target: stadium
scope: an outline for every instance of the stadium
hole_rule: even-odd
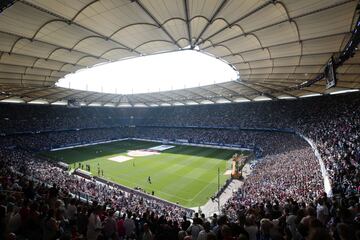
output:
[[[360,239],[360,60],[358,46],[360,39],[360,3],[355,0],[49,0],[3,0],[0,6],[0,240],[110,239],[157,240],[182,240],[351,239]],[[100,74],[98,88],[92,88],[87,80],[95,76],[94,70],[115,64],[185,53],[198,54],[217,62],[236,75],[234,79],[218,81],[211,64],[194,58],[190,65],[210,74],[205,84],[199,79],[192,79],[196,71],[177,63],[176,57],[168,61],[175,70],[165,64],[155,64],[160,70],[155,74],[169,70],[168,82],[179,77],[191,81],[161,88],[147,78],[149,66],[135,65],[134,69],[111,70]],[[136,75],[141,75],[144,81],[126,89]],[[81,81],[71,78],[87,73]],[[110,90],[103,85],[110,82]]]

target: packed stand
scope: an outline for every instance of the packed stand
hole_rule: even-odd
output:
[[[39,163],[25,152],[17,151],[1,150],[0,173],[0,239],[27,239],[31,240],[78,239],[98,240],[102,239],[177,240],[225,240],[302,239],[314,240],[319,239],[360,239],[360,223],[358,198],[354,196],[346,198],[338,197],[330,198],[322,195],[307,204],[288,198],[279,201],[273,198],[250,204],[238,204],[235,215],[230,209],[224,209],[224,214],[209,216],[196,214],[191,223],[186,217],[178,218],[171,209],[158,209],[153,205],[147,208],[143,202],[138,202],[138,206],[134,207],[135,199],[131,199],[123,207],[84,202],[72,196],[62,184],[68,176],[54,166]],[[26,177],[28,171],[32,172],[35,166],[41,170],[37,173],[51,183],[58,182],[51,187],[35,179]],[[68,185],[73,185],[74,178]]]
[[[136,126],[136,133],[131,136],[156,137],[156,135],[150,136],[150,132],[158,132],[161,138],[189,139],[193,138],[198,142],[209,142],[242,144],[245,140],[240,132],[236,134],[240,135],[226,133],[222,127],[231,128],[266,128],[289,129],[301,133],[315,141],[327,168],[335,191],[357,191],[360,186],[359,179],[358,163],[360,158],[359,129],[359,112],[360,93],[317,97],[295,100],[286,100],[229,104],[146,108],[114,108],[88,107],[71,109],[61,106],[45,106],[14,104],[1,104],[0,115],[0,126],[3,133],[51,131],[69,129],[108,128],[116,128],[126,126]],[[193,128],[184,131],[175,129],[175,127],[192,127],[199,128],[210,127],[219,129],[211,131],[199,131],[194,138],[191,134]],[[164,130],[156,129],[156,127],[172,127],[170,134]],[[138,127],[154,127],[147,131]],[[245,144],[254,145],[252,139]]]
[[[298,120],[299,127],[299,131],[314,141],[321,155],[333,184],[334,193],[343,193],[348,194],[360,191],[360,173],[359,169],[360,157],[360,100],[359,95],[350,95],[343,98],[339,98],[337,103],[330,102],[325,106],[313,106],[315,114],[306,116],[307,119],[303,118]]]
[[[17,207],[29,209],[33,202],[28,200],[28,182],[11,174],[16,170],[44,181],[54,183],[61,187],[63,206],[68,206],[70,191],[81,191],[110,205],[110,210],[77,202],[83,217],[84,222],[66,226],[55,232],[63,237],[70,230],[76,228],[76,234],[88,235],[88,239],[98,235],[105,235],[106,215],[118,223],[127,211],[132,212],[123,222],[130,218],[129,229],[116,230],[116,236],[141,239],[326,239],[359,239],[359,172],[360,148],[359,140],[360,120],[360,93],[337,96],[325,96],[298,100],[200,106],[119,109],[89,108],[74,109],[70,111],[64,107],[44,106],[7,105],[0,110],[2,134],[31,131],[36,134],[9,135],[0,139],[8,149],[16,145],[29,146],[30,149],[49,149],[57,145],[69,145],[124,137],[124,136],[173,140],[185,140],[196,143],[235,144],[246,147],[261,148],[264,158],[255,165],[243,188],[224,206],[224,216],[214,217],[209,224],[205,218],[195,218],[192,224],[186,221],[178,222],[181,213],[173,209],[165,209],[166,217],[158,217],[165,211],[160,204],[140,201],[137,196],[124,194],[116,189],[72,176],[65,172],[44,162],[38,162],[20,151],[10,150],[1,156],[7,167],[2,167],[1,203],[6,207],[2,210],[1,233],[6,234],[13,232],[19,236],[26,236],[30,239],[40,239],[29,237],[27,222],[18,220],[15,231],[9,230],[6,221],[8,214],[12,214],[12,207],[7,208],[7,202],[15,203]],[[329,174],[335,195],[329,199],[322,191],[323,187],[318,164],[309,146],[295,136],[287,133],[280,133],[243,130],[237,128],[277,128],[294,130],[313,140],[319,151]],[[43,194],[51,191],[45,185],[35,186],[41,201],[36,201],[56,211],[60,210]],[[54,219],[53,223],[65,219],[61,214],[55,215],[34,206],[43,219]],[[92,234],[87,233],[85,220],[94,226]],[[50,110],[49,118],[43,118],[41,114]],[[48,235],[48,231],[43,229],[36,234]],[[153,216],[145,211],[148,206],[154,212]],[[60,132],[37,133],[35,132],[61,130]],[[66,129],[83,129],[78,131],[62,131]],[[17,166],[9,171],[9,166]]]
[[[226,208],[228,212],[235,212],[241,206],[250,206],[261,202],[265,199],[271,199],[281,204],[285,204],[287,199],[291,198],[297,202],[308,203],[317,199],[324,191],[324,187],[319,164],[311,148],[307,146],[301,149],[291,150],[283,153],[266,156],[255,163],[252,167],[252,171],[249,176],[245,179],[244,184],[240,190],[228,201]]]
[[[0,149],[0,203],[1,207],[0,224],[0,239],[7,239],[16,236],[20,239],[80,239],[96,239],[100,235],[107,239],[117,236],[128,237],[143,235],[143,231],[138,224],[133,226],[126,224],[125,215],[131,222],[138,221],[138,217],[143,217],[154,222],[151,227],[155,235],[161,221],[177,225],[184,216],[191,216],[192,212],[186,209],[152,199],[138,196],[135,192],[125,192],[113,187],[93,181],[86,180],[61,169],[52,163],[38,160],[26,151],[11,149]],[[92,204],[81,200],[74,194],[80,191],[95,199]],[[111,217],[112,226],[105,220]]]

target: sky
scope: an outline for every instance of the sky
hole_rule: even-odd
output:
[[[238,75],[228,64],[211,56],[192,50],[185,50],[176,52],[159,54],[150,56],[146,56],[99,65],[86,69],[82,69],[73,74],[69,74],[58,81],[57,86],[68,88],[109,93],[129,94],[154,92],[187,88],[207,85],[217,83],[225,82],[237,79]]]

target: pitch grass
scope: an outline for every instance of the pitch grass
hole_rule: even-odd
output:
[[[225,176],[224,173],[229,165],[229,159],[238,151],[199,147],[177,145],[173,148],[162,152],[158,155],[140,157],[136,157],[131,160],[120,163],[107,159],[112,157],[122,155],[126,156],[127,150],[134,150],[145,149],[156,146],[162,145],[159,143],[140,141],[131,141],[129,140],[68,149],[50,152],[44,152],[40,155],[59,161],[67,162],[72,168],[78,167],[78,163],[89,164],[93,175],[97,175],[98,163],[104,174],[103,178],[113,181],[131,188],[140,187],[144,189],[148,192],[154,191],[156,196],[181,205],[187,207],[195,207],[204,205],[213,194],[217,192],[217,177],[218,168],[220,168],[220,183],[223,184],[229,176]],[[151,176],[152,184],[147,183],[148,176]],[[95,153],[101,149],[102,153]]]

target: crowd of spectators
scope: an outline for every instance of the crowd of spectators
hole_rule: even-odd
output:
[[[160,140],[164,139],[176,141],[177,140],[184,140],[191,143],[210,144],[225,145],[223,144],[236,145],[245,148],[254,149],[258,150],[260,155],[274,154],[290,150],[291,149],[297,149],[307,144],[299,140],[298,136],[290,133],[281,132],[261,131],[236,130],[226,129],[212,129],[190,128],[177,128],[143,127],[136,127],[134,130],[133,135],[140,138],[149,139],[153,139],[155,138]]]
[[[144,221],[152,221],[151,230],[156,234],[161,224],[169,223],[172,227],[179,226],[180,220],[187,216],[192,216],[192,211],[175,205],[138,195],[135,191],[124,191],[110,185],[103,184],[94,180],[89,180],[72,174],[51,162],[40,160],[23,150],[5,148],[0,150],[0,239],[5,239],[9,234],[16,235],[21,239],[55,239],[61,236],[65,239],[82,239],[80,235],[89,239],[97,239],[97,235],[102,234],[107,239],[117,236],[132,238],[143,235]],[[91,214],[96,213],[95,219],[102,212],[101,222],[94,224]],[[110,217],[115,224],[110,227],[105,220]],[[132,223],[131,227],[125,223],[126,218]],[[86,199],[79,196],[88,196]],[[99,225],[97,230],[94,225]]]
[[[178,141],[185,141],[190,143],[203,144],[228,145],[235,145],[243,148],[254,149],[258,156],[283,152],[293,149],[297,149],[305,144],[303,141],[299,141],[296,135],[289,133],[281,132],[259,131],[236,130],[224,129],[211,129],[155,127],[113,127],[111,128],[104,128],[46,132],[25,134],[18,134],[0,137],[0,142],[3,141],[11,145],[20,145],[32,150],[46,150],[63,147],[126,138],[138,138],[155,140]],[[284,145],[284,142],[293,144]]]
[[[247,146],[252,146],[256,145],[254,134],[230,133],[220,127],[253,128],[266,128],[289,129],[300,133],[314,140],[321,154],[331,178],[335,191],[352,191],[359,187],[359,175],[357,169],[360,156],[359,135],[359,114],[358,107],[360,103],[360,93],[354,93],[336,96],[325,96],[296,100],[291,100],[214,105],[185,106],[148,108],[106,108],[102,107],[68,108],[61,106],[45,106],[13,104],[1,104],[0,117],[0,126],[2,133],[50,131],[54,130],[100,128],[116,128],[124,126],[138,126],[135,130],[122,135],[128,135],[154,138],[154,137],[178,139],[182,138],[192,140],[196,142],[210,142],[236,144]],[[49,134],[47,143],[55,142],[53,145],[62,145],[71,144],[65,134],[63,142]],[[219,128],[212,130],[178,129],[174,127],[208,127]],[[111,129],[105,138],[111,139],[114,135]],[[156,127],[167,127],[173,128],[164,130]],[[139,127],[152,127],[154,128],[145,130]],[[251,135],[250,139],[245,138]]]
[[[204,239],[359,239],[359,204],[360,176],[359,171],[360,149],[360,93],[285,101],[198,106],[117,109],[91,107],[76,109],[54,106],[11,105],[3,104],[0,110],[1,148],[1,194],[0,201],[2,205],[0,233],[7,234],[11,232],[36,240],[40,233],[44,240],[51,231],[46,226],[56,227],[56,236],[66,237],[70,234],[88,236],[88,240],[100,234],[109,237],[105,231],[108,221],[117,222],[117,236],[141,239],[185,239],[191,236],[193,240]],[[110,186],[73,176],[50,163],[36,160],[28,151],[41,150],[70,145],[117,139],[124,137],[133,137],[165,140],[184,140],[194,143],[219,144],[233,144],[259,150],[262,154],[261,160],[253,166],[252,172],[245,181],[243,187],[225,204],[222,216],[207,219],[195,217],[192,224],[180,220],[185,210],[148,199],[134,193],[128,193]],[[265,128],[288,130],[300,133],[314,142],[321,155],[330,178],[334,196],[329,197],[324,193],[319,164],[310,146],[294,134],[274,131],[263,131]],[[96,200],[93,205],[86,203],[70,203],[74,193],[82,192]],[[39,228],[28,227],[33,222],[22,219],[33,215],[38,215]],[[69,206],[75,206],[77,212],[75,219],[65,214]],[[13,175],[19,172],[40,181],[37,185],[20,175]],[[126,231],[125,223],[127,219],[134,224],[128,225],[132,231]],[[11,214],[19,216],[10,225]],[[58,187],[49,188],[44,182],[53,184]],[[58,193],[54,202],[53,193],[55,188]],[[34,234],[33,229],[39,230]]]
[[[305,173],[302,180],[298,179],[299,174],[294,178],[289,178],[287,172],[277,173],[276,169],[288,169],[290,175],[308,168],[317,168],[313,162],[302,163],[298,154],[310,154],[308,149],[296,150],[292,153],[298,166],[282,166],[288,163],[279,156],[279,165],[266,157],[254,167],[254,171],[245,184],[243,192],[240,192],[226,204],[221,215],[208,216],[196,214],[190,223],[183,209],[142,198],[130,192],[125,192],[71,175],[67,172],[48,162],[40,161],[26,151],[14,149],[1,149],[0,155],[0,239],[41,239],[45,240],[60,239],[98,239],[187,240],[192,239],[196,240],[213,239],[223,240],[258,239],[360,239],[360,224],[358,196],[353,194],[346,197],[340,196],[329,198],[324,194],[315,194],[319,187],[316,182],[308,181],[312,177]],[[82,201],[70,192],[83,191],[100,201],[90,202]],[[262,170],[266,171],[270,170],[274,175],[270,176],[258,171]],[[258,189],[263,183],[271,189]],[[298,199],[288,197],[297,195],[303,196]],[[312,188],[316,191],[305,191],[306,188]],[[298,193],[292,195],[293,190]],[[304,200],[311,197],[311,201]],[[275,181],[276,186],[270,182]]]
[[[63,106],[39,105],[30,105],[22,104],[18,105],[10,104],[1,104],[0,117],[0,133],[4,133],[8,134],[15,133],[32,132],[75,129],[98,128],[122,126],[129,123],[129,118],[125,110],[121,109],[99,108],[95,107],[85,108],[67,108]]]
[[[7,139],[15,139],[11,141],[17,142],[17,144],[29,149],[38,150],[48,150],[54,148],[85,144],[90,143],[113,140],[121,138],[125,138],[129,136],[129,129],[127,128],[120,127],[118,128],[89,129],[54,132],[46,132],[35,134],[29,134],[15,135],[4,137]]]
[[[333,188],[336,193],[342,192],[345,193],[358,192],[360,189],[360,176],[359,172],[360,152],[360,99],[358,94],[354,94],[343,98],[336,99],[339,101],[334,104],[328,103],[324,106],[312,106],[313,110],[317,114],[310,115],[306,115],[306,118],[299,118],[297,124],[298,131],[314,141],[321,155],[333,184]]]
[[[356,93],[346,95],[325,96],[292,100],[287,100],[256,102],[224,104],[202,105],[168,107],[126,108],[92,107],[72,108],[68,108],[64,106],[42,105],[18,104],[8,104],[2,103],[0,111],[0,128],[2,133],[28,132],[92,128],[114,127],[127,125],[146,126],[163,126],[178,127],[197,126],[220,127],[263,128],[294,129],[298,130],[304,122],[311,123],[324,113],[334,112],[326,117],[331,118],[341,115],[342,111],[345,111],[349,103],[356,107],[360,100],[360,94]]]
[[[235,212],[241,206],[250,206],[254,204],[262,202],[263,199],[271,199],[282,205],[285,205],[287,199],[291,198],[297,202],[308,203],[317,199],[324,191],[324,187],[319,164],[312,150],[309,146],[305,146],[303,149],[291,150],[280,154],[268,155],[261,159],[252,166],[252,171],[245,181],[242,187],[229,201],[226,208],[229,212]]]

